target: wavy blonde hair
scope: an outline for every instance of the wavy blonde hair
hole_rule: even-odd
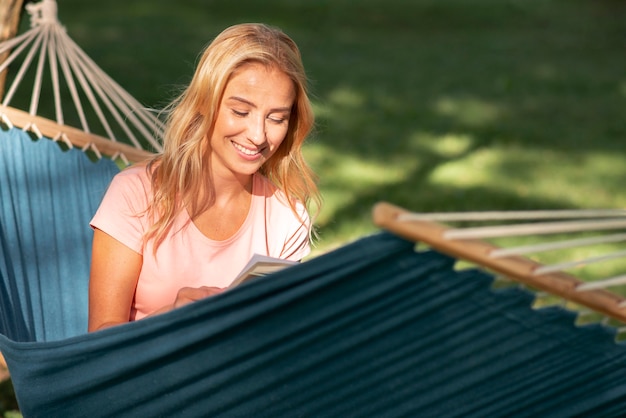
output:
[[[286,136],[278,149],[259,171],[287,196],[292,210],[295,214],[297,201],[315,209],[312,220],[320,211],[322,200],[316,184],[317,178],[304,159],[302,153],[302,147],[314,124],[314,116],[307,92],[307,80],[299,50],[294,41],[279,29],[263,24],[252,24],[232,25],[219,34],[204,50],[190,84],[165,110],[166,120],[163,151],[148,162],[147,169],[151,177],[153,196],[148,212],[154,222],[146,234],[145,240],[154,239],[154,251],[161,244],[172,225],[174,219],[187,202],[191,219],[195,219],[215,201],[214,190],[204,193],[207,181],[211,183],[209,159],[211,137],[224,91],[228,82],[241,66],[250,63],[258,63],[281,70],[294,82],[296,95]]]

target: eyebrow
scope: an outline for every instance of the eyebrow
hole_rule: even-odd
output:
[[[228,98],[228,100],[232,100],[240,102],[250,106],[254,108],[258,108],[257,107],[254,103],[250,102],[250,101],[238,96],[232,96]],[[292,110],[292,106],[287,106],[289,107],[282,107],[271,109],[270,113],[279,112],[289,112]]]

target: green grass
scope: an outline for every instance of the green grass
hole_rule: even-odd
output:
[[[190,77],[200,49],[225,26],[242,21],[261,21],[280,26],[300,44],[309,75],[318,119],[317,131],[306,151],[319,176],[327,205],[319,221],[322,248],[337,245],[373,230],[368,217],[372,203],[382,199],[419,211],[476,209],[626,207],[626,194],[621,189],[626,170],[626,80],[624,47],[626,5],[621,1],[545,0],[463,0],[309,1],[210,1],[188,0],[175,3],[163,0],[91,2],[88,7],[80,0],[60,0],[59,17],[71,36],[109,75],[147,106],[161,108]]]
[[[0,383],[0,414],[5,418],[16,418],[20,416],[18,412],[18,407],[13,388],[11,380],[6,380]]]
[[[318,251],[324,251],[375,230],[369,218],[373,203],[382,199],[418,211],[557,208],[626,207],[623,180],[626,176],[626,59],[624,53],[626,6],[621,1],[545,0],[468,0],[298,1],[190,1],[171,2],[162,0],[95,2],[84,8],[79,0],[64,0],[59,3],[60,18],[76,42],[110,75],[147,106],[160,107],[190,78],[199,50],[225,26],[242,21],[261,21],[280,26],[300,44],[309,75],[318,120],[317,129],[306,151],[320,178],[326,204],[318,223],[321,236]]]
[[[441,211],[626,207],[624,184],[626,177],[626,3],[619,0],[298,0],[239,1],[163,0],[113,0],[105,1],[59,0],[59,15],[69,34],[107,73],[146,106],[161,108],[190,78],[200,49],[227,25],[247,21],[261,21],[281,27],[299,43],[308,72],[317,116],[317,129],[305,152],[320,177],[325,206],[318,222],[320,239],[315,253],[320,253],[377,230],[369,217],[373,203],[383,200],[417,211]]]
[[[325,205],[317,224],[321,236],[315,255],[376,230],[369,215],[373,204],[381,199],[417,211],[442,211],[577,208],[625,208],[626,200],[622,179],[626,178],[626,59],[624,53],[626,3],[618,0],[360,0],[330,0],[218,1],[112,0],[106,3],[60,0],[59,17],[70,35],[110,76],[148,107],[161,108],[190,78],[200,50],[227,25],[247,21],[261,21],[281,27],[299,43],[309,76],[317,118],[316,131],[305,151],[320,178]],[[41,110],[52,114],[44,100]],[[28,108],[27,96],[18,97]]]

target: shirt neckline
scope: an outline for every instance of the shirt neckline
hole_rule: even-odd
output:
[[[255,173],[253,177],[252,193],[250,205],[248,212],[244,221],[238,230],[230,237],[224,240],[215,240],[208,237],[203,233],[199,229],[192,220],[186,208],[184,210],[185,222],[195,236],[210,245],[217,247],[221,247],[226,246],[233,242],[247,230],[252,220],[255,209],[257,205],[256,203],[259,196],[256,195],[259,193],[258,175]]]

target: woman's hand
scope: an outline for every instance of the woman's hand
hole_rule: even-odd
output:
[[[181,307],[190,303],[196,301],[221,293],[224,289],[216,287],[211,287],[203,286],[198,288],[186,287],[181,288],[178,292],[175,300],[171,308],[174,309]]]
[[[132,303],[143,260],[142,256],[115,239],[100,230],[96,229],[94,235],[89,290],[89,331],[93,331],[124,323],[129,322]],[[222,288],[202,286],[198,288],[184,287],[179,290],[173,303],[165,306],[153,312],[149,316],[167,312],[193,302],[223,292]]]
[[[168,312],[174,309],[179,308],[188,304],[220,293],[224,290],[223,288],[202,286],[198,288],[184,287],[179,290],[173,303],[165,306],[152,312],[147,316],[152,316]]]

